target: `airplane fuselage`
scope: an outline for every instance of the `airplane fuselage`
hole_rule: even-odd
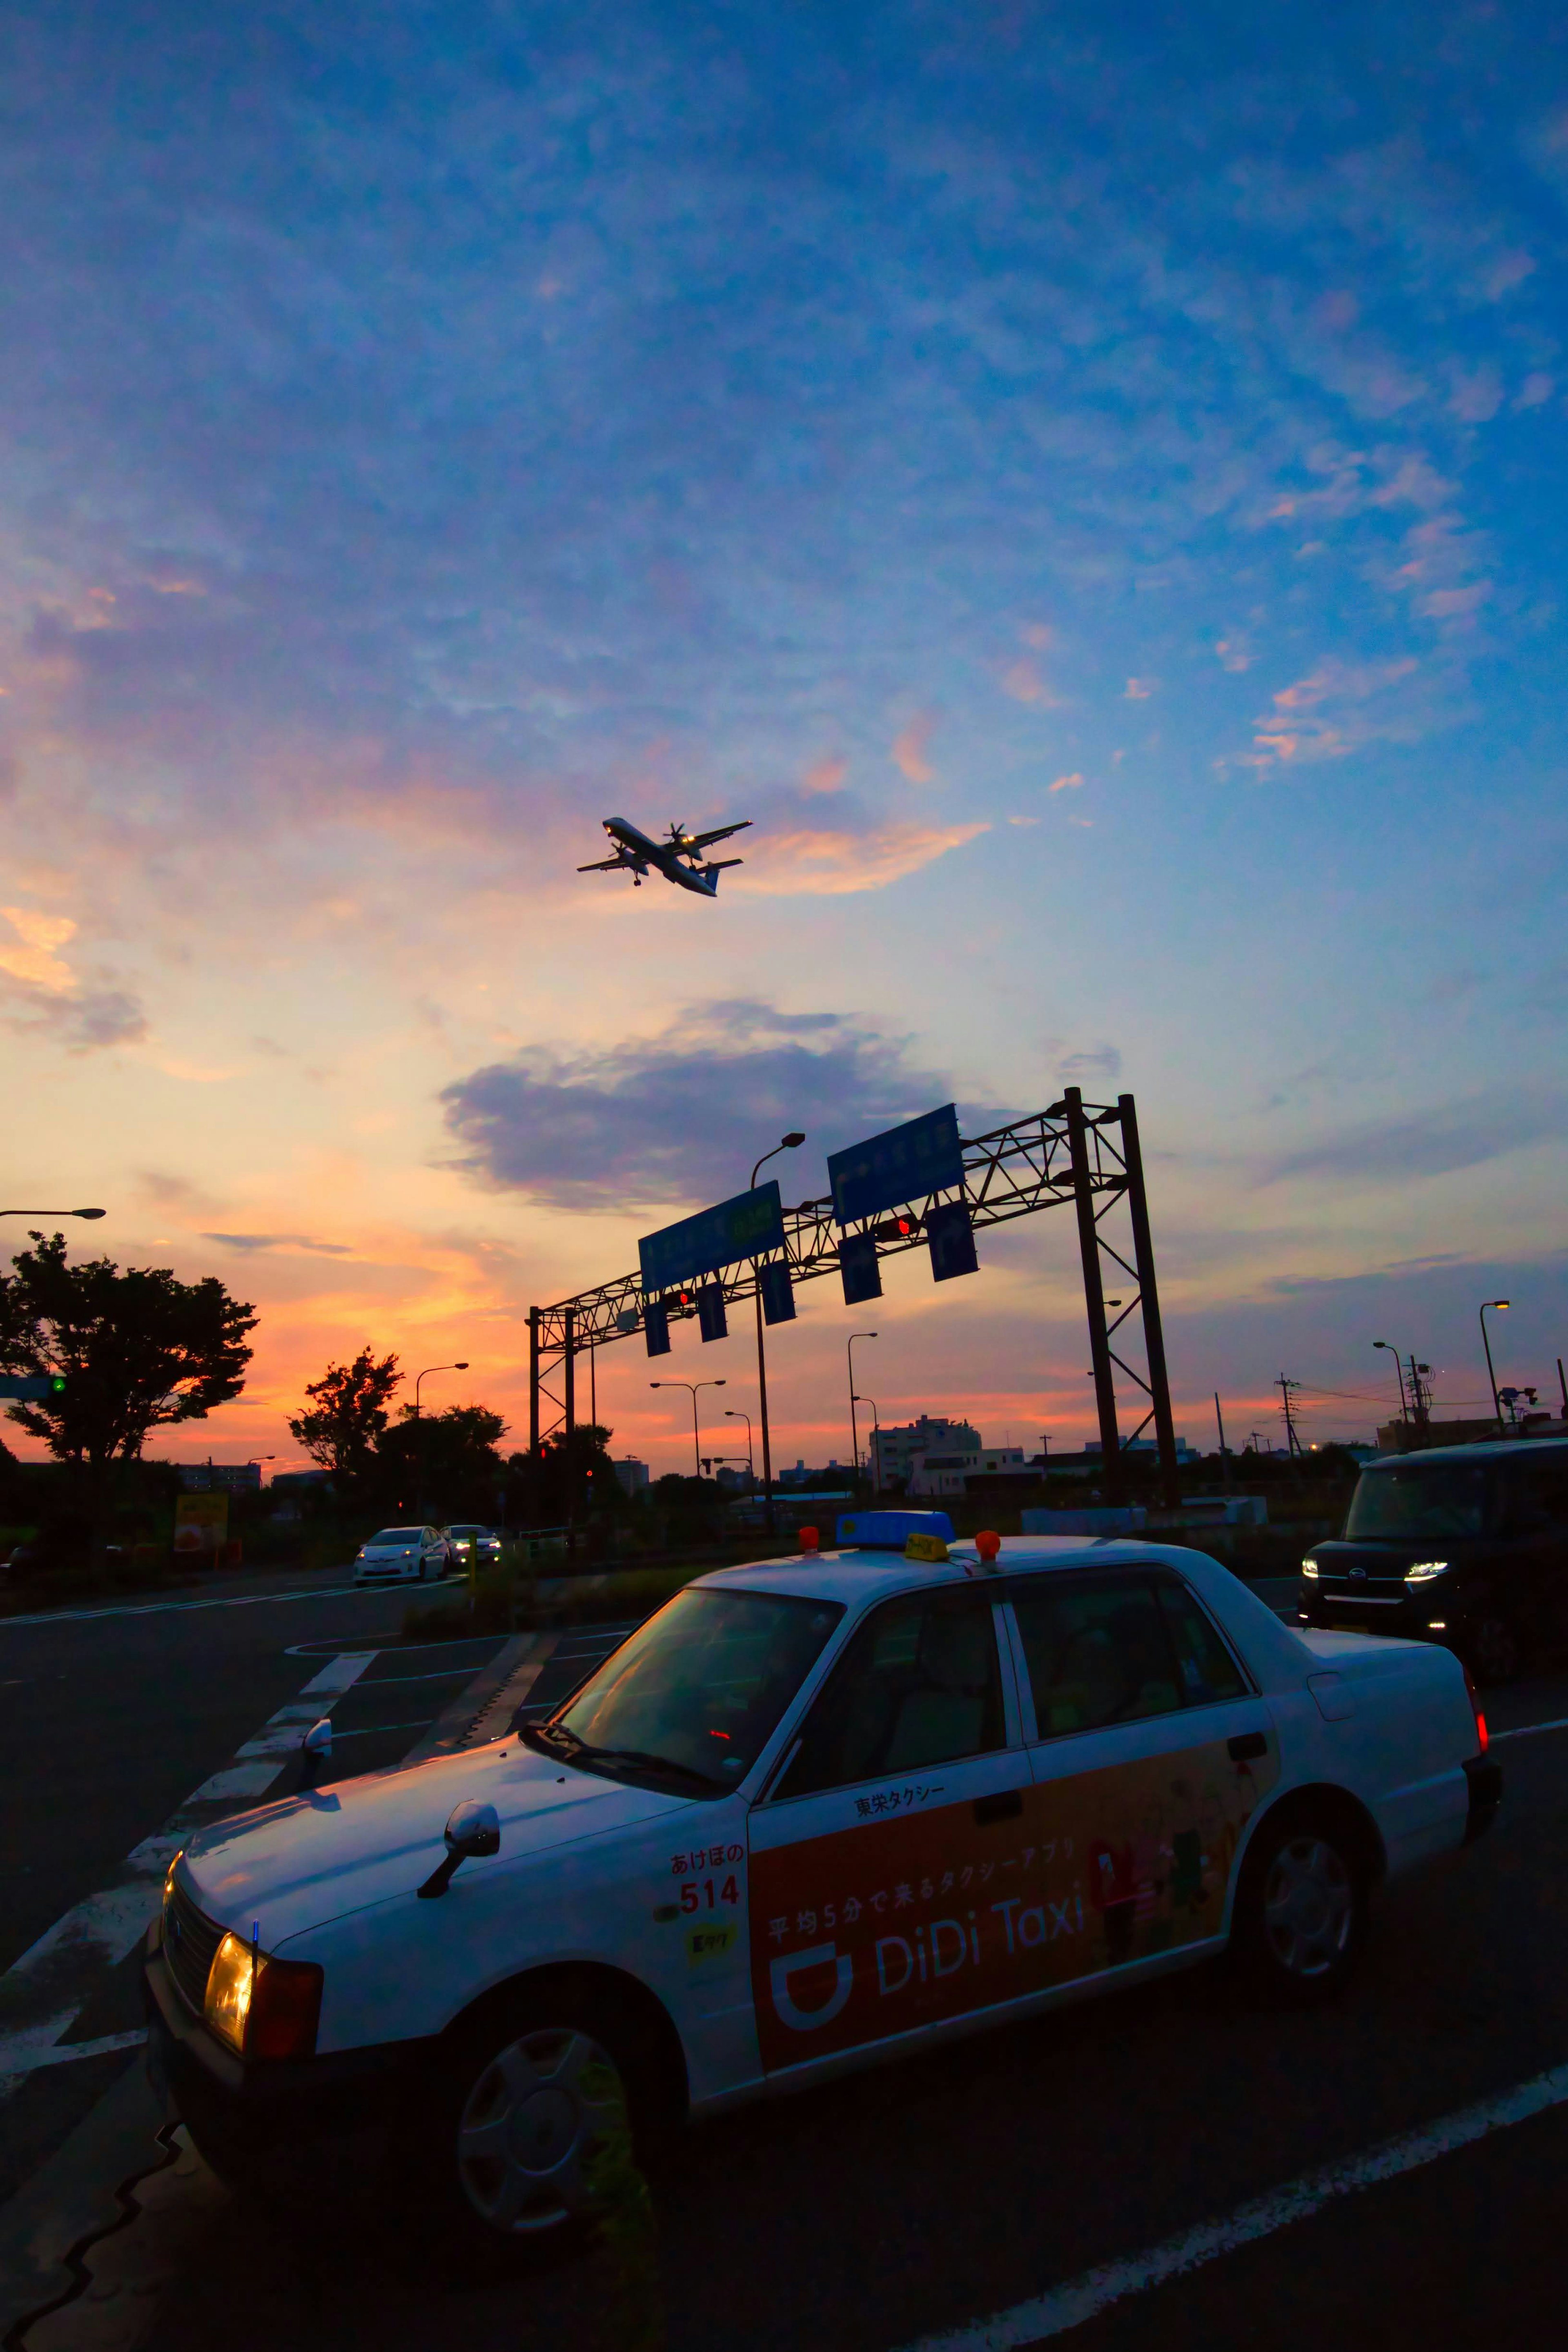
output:
[[[618,816],[603,820],[604,829],[613,842],[635,861],[632,869],[638,882],[651,866],[657,869],[666,879],[700,896],[717,897],[717,877],[683,862],[684,854],[677,842],[659,843],[651,839],[629,821]]]

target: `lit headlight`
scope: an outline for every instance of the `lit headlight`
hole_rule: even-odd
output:
[[[1320,1577],[1320,1568],[1315,1559],[1305,1558],[1300,1562],[1300,1571],[1304,1577],[1315,1580]]]
[[[1449,1564],[1445,1559],[1416,1563],[1405,1571],[1406,1582],[1417,1583],[1432,1580],[1447,1570]]]
[[[242,2053],[254,1990],[265,1962],[231,1932],[225,1935],[219,1945],[208,1976],[204,2006],[205,2020],[211,2029],[237,2053]]]
[[[247,2058],[282,2059],[307,2057],[313,2052],[321,1996],[322,1969],[316,1964],[285,1962],[258,1950],[229,1931],[222,1937],[209,1971],[204,2005],[205,2022],[232,2050]]]

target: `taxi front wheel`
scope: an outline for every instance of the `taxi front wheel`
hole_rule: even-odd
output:
[[[1338,1820],[1300,1813],[1264,1826],[1247,1859],[1237,1895],[1235,1931],[1237,1954],[1256,1985],[1273,1997],[1297,2006],[1311,2006],[1334,1998],[1352,1976],[1363,1950],[1369,1920],[1368,1874],[1358,1839]]]
[[[647,2067],[635,2022],[612,2000],[566,1989],[552,1997],[520,1999],[460,2032],[438,2083],[426,2151],[437,2176],[430,2183],[455,2242],[488,2254],[525,2258],[579,2237],[600,2216],[608,2183],[626,2175]]]

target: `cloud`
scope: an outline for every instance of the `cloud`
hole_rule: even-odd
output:
[[[1157,681],[1130,676],[1125,686],[1123,698],[1131,700],[1140,700],[1149,698],[1155,689]]]
[[[1568,1101],[1538,1089],[1498,1090],[1425,1112],[1345,1130],[1270,1162],[1261,1181],[1268,1184],[1296,1177],[1333,1178],[1343,1183],[1404,1182],[1479,1166],[1540,1142],[1568,1135]]]
[[[847,773],[847,760],[840,756],[822,758],[806,771],[802,782],[802,791],[808,795],[837,793],[843,786]]]
[[[1419,669],[1414,656],[1379,664],[1346,662],[1331,657],[1272,697],[1273,711],[1256,719],[1253,755],[1244,762],[1263,771],[1278,761],[1300,764],[1345,756],[1375,740],[1412,741],[1424,730],[1420,719],[1396,690]]]
[[[1053,794],[1070,790],[1081,788],[1086,781],[1081,772],[1072,772],[1057,777],[1047,788],[1049,793]]]
[[[479,1069],[444,1089],[440,1097],[448,1129],[462,1149],[458,1164],[479,1181],[565,1208],[610,1209],[720,1199],[743,1188],[752,1162],[778,1135],[798,1124],[809,1133],[810,1151],[775,1168],[787,1195],[813,1197],[825,1189],[822,1155],[952,1097],[946,1079],[909,1063],[906,1047],[842,1013],[785,1014],[764,1003],[741,999],[694,1006],[659,1034],[589,1054],[562,1056],[540,1048]]]
[[[1057,1065],[1057,1077],[1058,1085],[1113,1086],[1120,1077],[1122,1065],[1121,1052],[1112,1045],[1104,1044],[1061,1058]]]
[[[763,897],[806,895],[839,896],[880,889],[904,878],[991,829],[984,820],[942,826],[894,822],[865,829],[802,826],[768,835],[765,856],[751,861],[737,875],[727,877],[732,894]]]
[[[1020,659],[1006,669],[1000,679],[1004,691],[1013,698],[1026,705],[1053,709],[1062,707],[1060,698],[1051,691],[1035,664],[1026,659]]]
[[[298,1253],[349,1258],[355,1254],[350,1246],[323,1241],[304,1235],[281,1234],[247,1234],[209,1231],[200,1234],[203,1240],[245,1254],[269,1252]]]
[[[1513,404],[1516,410],[1528,410],[1545,404],[1552,398],[1555,383],[1550,374],[1537,371],[1527,375]]]
[[[0,947],[0,995],[13,1007],[0,1017],[15,1033],[47,1034],[74,1055],[138,1040],[146,1035],[147,1024],[139,1000],[101,975],[96,984],[84,983],[56,950],[76,936],[78,926],[71,919],[18,907],[0,908],[21,944]]]
[[[924,784],[935,781],[935,772],[926,757],[927,749],[938,721],[937,713],[923,711],[917,714],[894,740],[890,749],[890,757],[910,782]]]
[[[1251,665],[1254,656],[1250,651],[1246,639],[1239,632],[1232,631],[1227,636],[1216,642],[1215,652],[1226,670],[1238,673],[1245,672]]]

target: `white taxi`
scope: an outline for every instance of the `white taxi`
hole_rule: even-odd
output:
[[[647,2130],[1236,1949],[1261,1979],[1299,2000],[1331,1995],[1356,1962],[1375,1885],[1471,1840],[1496,1812],[1502,1785],[1460,1663],[1436,1646],[1290,1630],[1222,1566],[1188,1549],[1123,1541],[939,1539],[915,1533],[913,1549],[846,1549],[704,1575],[641,1627],[548,1720],[488,1746],[289,1797],[202,1832],[174,1862],[146,1956],[153,2066],[219,2172],[266,2185],[365,2137],[390,2159],[383,2183],[493,2245],[561,2229],[591,2202],[591,2156],[620,2096]]]

